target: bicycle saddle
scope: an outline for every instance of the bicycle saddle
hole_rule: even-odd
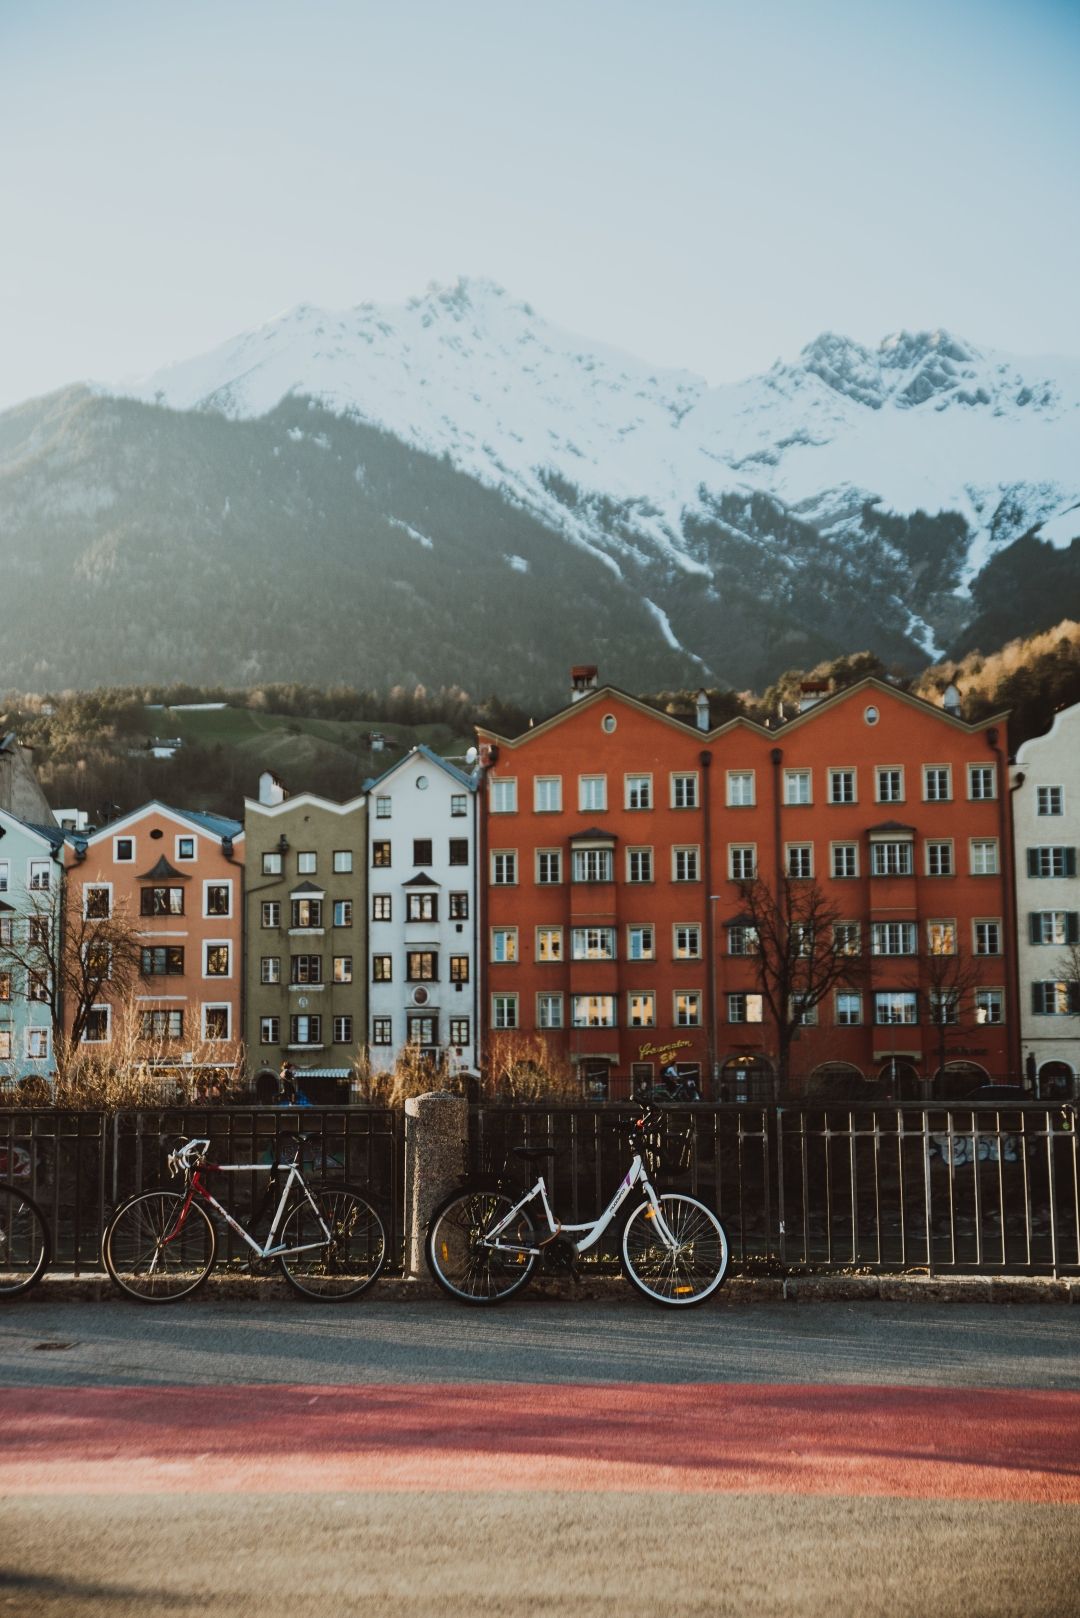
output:
[[[526,1161],[553,1158],[556,1154],[558,1149],[553,1146],[541,1147],[530,1147],[516,1146],[511,1149],[514,1155]]]

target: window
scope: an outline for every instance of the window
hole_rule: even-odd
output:
[[[317,853],[313,851],[300,851],[297,855],[297,870],[300,875],[315,875],[317,870]]]
[[[607,805],[607,779],[605,775],[579,776],[578,787],[579,811],[588,813],[606,811]]]
[[[407,969],[406,982],[429,982],[438,980],[438,952],[427,950],[407,951],[406,960]]]
[[[812,779],[810,770],[789,768],[784,770],[784,803],[790,806],[811,804]]]
[[[946,988],[939,990],[932,989],[928,996],[928,1009],[929,1021],[936,1026],[958,1025],[960,996],[957,989]]]
[[[178,836],[176,840],[176,856],[179,861],[191,861],[195,859],[196,849],[196,839],[192,836]]]
[[[899,802],[904,801],[904,773],[902,768],[888,767],[878,767],[876,771],[876,791],[877,801],[882,803]]]
[[[50,887],[50,866],[48,861],[40,861],[30,860],[29,865],[29,888],[33,891],[48,891]]]
[[[1039,1015],[1070,1016],[1080,1012],[1080,984],[1063,981],[1037,981],[1032,983],[1032,1009],[1034,1014]]]
[[[433,844],[431,839],[413,839],[413,866],[431,865],[433,858]]]
[[[353,982],[353,959],[351,955],[333,956],[333,981],[337,984],[349,984]]]
[[[937,956],[957,954],[957,932],[955,920],[932,920],[927,923],[927,942],[929,954]]]
[[[13,941],[13,927],[12,918],[0,916],[0,946],[11,948]]]
[[[750,956],[758,954],[758,935],[755,928],[747,924],[739,923],[729,927],[727,931],[728,941],[728,954],[735,956]]]
[[[816,1026],[818,1021],[818,1009],[816,1003],[809,1004],[809,996],[796,994],[791,997],[790,1005],[792,1018],[797,1026]]]
[[[12,1033],[11,1028],[0,1028],[0,1060],[11,1060],[13,1048]]]
[[[839,843],[831,845],[831,874],[833,878],[853,878],[858,876],[858,845],[854,843]]]
[[[538,850],[536,856],[536,881],[538,885],[552,885],[561,883],[561,852],[554,850]]]
[[[134,861],[135,855],[135,843],[133,838],[127,837],[115,837],[114,841],[114,860],[118,863],[128,863]]]
[[[558,776],[536,778],[534,782],[534,810],[539,813],[552,813],[562,811],[562,778]]]
[[[266,928],[271,928],[275,929],[280,927],[281,905],[279,901],[262,901],[261,906],[261,927]]]
[[[28,941],[30,945],[48,948],[50,942],[51,924],[49,916],[30,916],[28,923]]]
[[[874,996],[875,1024],[880,1025],[915,1025],[917,1021],[917,997],[914,991],[878,991]]]
[[[653,850],[649,848],[632,848],[627,850],[627,881],[633,883],[648,883],[653,881]]]
[[[392,817],[392,800],[390,796],[386,795],[378,795],[376,798],[376,818],[383,819]]]
[[[372,1037],[371,1041],[372,1045],[387,1046],[392,1045],[392,1018],[384,1016],[377,1016],[372,1019]]]
[[[699,880],[700,872],[700,852],[697,846],[692,847],[675,847],[672,851],[672,877],[675,882],[695,882]]]
[[[698,805],[698,772],[687,772],[685,773],[672,773],[671,778],[671,807],[678,809],[696,809]]]
[[[388,894],[372,894],[372,921],[392,921],[392,896]]]
[[[928,802],[946,802],[952,799],[951,766],[929,765],[923,767],[923,799]]]
[[[876,922],[871,925],[871,952],[875,955],[910,955],[916,953],[916,924],[909,922]]]
[[[303,954],[291,956],[290,983],[300,985],[315,985],[322,983],[322,959],[321,955]]]
[[[333,854],[333,862],[332,866],[334,874],[347,874],[353,872],[353,854],[351,850],[335,850]]]
[[[262,856],[262,875],[281,875],[283,867],[282,856],[281,852],[264,852]]]
[[[27,1030],[26,1039],[26,1052],[28,1059],[35,1060],[47,1059],[49,1055],[50,1033],[49,1028],[33,1028]]]
[[[644,992],[631,992],[628,996],[628,1023],[630,1027],[653,1027],[656,1023],[656,1015],[655,994],[649,990]]]
[[[469,895],[465,892],[452,892],[449,896],[449,919],[458,921],[469,919]]]
[[[450,801],[450,808],[451,818],[466,817],[468,808],[468,794],[451,794]]]
[[[1042,816],[1061,816],[1064,812],[1064,788],[1058,785],[1037,786],[1037,815]]]
[[[353,1040],[353,1017],[347,1013],[333,1017],[333,1043],[338,1044],[351,1044]]]
[[[142,916],[184,915],[184,890],[180,887],[145,887],[140,890],[140,912]]]
[[[497,994],[492,996],[492,1026],[496,1029],[511,1029],[518,1027],[518,996],[514,994]]]
[[[727,790],[726,799],[728,807],[749,807],[755,805],[755,772],[751,770],[729,770],[727,774]]]
[[[260,982],[267,985],[278,984],[281,980],[281,958],[277,956],[263,956],[260,960]]]
[[[996,795],[995,786],[995,772],[993,766],[975,765],[968,765],[968,796],[971,801],[985,801],[994,799]]]
[[[1072,847],[1055,847],[1044,846],[1027,849],[1028,876],[1042,878],[1054,878],[1073,877],[1076,873],[1076,850]],[[973,873],[976,848],[988,846],[972,842]],[[992,845],[995,862],[993,868],[996,872],[996,842]]]
[[[468,839],[460,838],[450,838],[448,845],[448,865],[453,866],[467,866],[469,862],[469,844]]]
[[[466,1017],[449,1018],[449,1042],[451,1046],[461,1048],[467,1046],[470,1042],[470,1019]]]
[[[83,1043],[104,1043],[110,1040],[110,1030],[111,1012],[109,1006],[93,1006],[87,1014],[83,1034]]]
[[[652,774],[638,774],[625,776],[625,807],[629,810],[647,810],[652,808]]]
[[[572,929],[571,938],[571,958],[575,960],[615,960],[615,929],[610,927],[585,927]]]
[[[0,971],[0,1002],[6,1003],[10,1003],[12,999],[12,991],[13,975],[10,970]]]
[[[50,997],[48,979],[44,974],[29,970],[27,977],[27,1001],[42,1003],[48,1002]]]
[[[429,891],[418,892],[410,891],[407,895],[407,906],[406,919],[410,922],[433,922],[438,920],[438,895]]]
[[[0,862],[0,893],[9,891],[10,877],[10,863],[7,859]]]
[[[489,783],[489,801],[491,813],[511,813],[517,811],[517,780],[513,778],[492,778]]]
[[[559,993],[539,993],[536,998],[536,1015],[538,1028],[559,1028],[563,1026],[563,996]]]
[[[580,994],[572,996],[572,1025],[576,1027],[615,1027],[615,998],[610,995],[599,995]]]
[[[388,954],[377,954],[372,957],[372,977],[374,982],[392,982],[392,957]]]
[[[111,888],[107,886],[89,886],[84,889],[84,916],[88,919],[108,919],[111,915]],[[142,913],[147,914],[145,907]]]
[[[1004,992],[998,988],[978,988],[975,993],[976,1015],[976,1022],[982,1024],[988,1023],[999,1024],[1004,1021]]]
[[[844,921],[833,924],[833,948],[835,953],[850,957],[861,955],[861,927],[858,922]]]
[[[470,979],[470,961],[468,956],[460,955],[452,955],[449,959],[449,978],[452,983],[467,983]],[[451,1044],[460,1042],[451,1040]]]
[[[1001,953],[1001,922],[997,919],[979,920],[974,922],[974,951],[976,955],[997,955]]]
[[[654,928],[648,924],[636,924],[628,927],[627,935],[628,947],[628,959],[632,961],[651,960],[655,958],[654,939]]]
[[[204,888],[204,915],[208,916],[228,917],[231,913],[231,884],[207,884]]]
[[[970,870],[972,875],[996,875],[999,871],[998,841],[995,837],[990,839],[973,839],[970,844]]]
[[[856,771],[852,768],[833,768],[828,771],[828,800],[830,804],[851,804],[856,802]]]
[[[729,845],[729,867],[731,880],[750,881],[756,877],[756,845]]]
[[[353,905],[351,900],[345,899],[333,901],[333,927],[346,927],[352,925],[353,915]]]
[[[925,846],[926,870],[928,876],[937,877],[951,876],[954,872],[953,855],[953,846],[951,840],[945,841],[928,841]]]
[[[407,1015],[407,1043],[415,1047],[432,1047],[438,1044],[437,1020],[433,1015],[425,1014],[411,1014]]]
[[[838,1026],[856,1026],[862,1024],[862,996],[857,991],[837,991],[835,1001],[835,1021]]]
[[[392,846],[390,840],[375,840],[372,845],[372,865],[376,868],[387,868],[391,866],[392,862],[391,850]]]
[[[813,877],[813,844],[788,844],[787,849],[787,874],[790,878],[799,879],[807,879]]]
[[[183,1014],[181,1010],[161,1009],[142,1011],[140,1018],[140,1039],[181,1039],[183,1032]]]
[[[701,995],[698,991],[676,992],[674,999],[674,1021],[676,1026],[698,1026],[701,1022]]]
[[[292,899],[291,904],[291,930],[321,930],[323,910],[321,899]]]
[[[290,1046],[318,1046],[322,1044],[321,1025],[321,1015],[302,1014],[290,1016]]]
[[[872,844],[872,871],[874,876],[911,876],[913,867],[911,841],[878,841]]]
[[[183,946],[169,946],[165,947],[149,947],[141,949],[141,974],[148,977],[152,976],[183,975],[185,970],[185,954]]]
[[[517,856],[516,851],[493,851],[491,857],[491,879],[493,885],[514,885],[517,881]]]
[[[701,955],[701,930],[698,924],[679,924],[674,927],[673,942],[673,955],[675,959],[699,959]]]
[[[1059,945],[1073,944],[1080,941],[1080,913],[1064,911],[1042,911],[1029,913],[1029,942],[1038,945],[1046,944]]]
[[[518,927],[507,927],[505,928],[493,928],[491,934],[491,962],[506,964],[516,963],[518,959]]]
[[[610,848],[575,848],[573,852],[573,879],[575,883],[584,882],[611,882],[613,874],[613,854]]]
[[[561,927],[537,928],[536,937],[536,960],[543,963],[560,962],[563,958],[563,933]]]

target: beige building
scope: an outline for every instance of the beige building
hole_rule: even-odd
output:
[[[365,1038],[367,1014],[366,953],[366,800],[362,795],[342,805],[306,792],[292,798],[269,772],[260,781],[260,799],[245,801],[248,864],[245,903],[246,1035],[249,1071],[255,1076],[257,1089],[265,1091],[285,1060],[294,1067],[298,1087],[314,1102],[337,1100]]]

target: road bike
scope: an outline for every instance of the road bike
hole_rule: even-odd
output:
[[[9,1184],[0,1184],[0,1298],[9,1299],[26,1293],[40,1280],[50,1262],[51,1246],[48,1226],[42,1210],[25,1192]]]
[[[340,1184],[308,1184],[299,1166],[304,1146],[319,1137],[298,1135],[282,1137],[271,1163],[216,1164],[206,1161],[211,1144],[206,1138],[175,1141],[166,1158],[170,1177],[183,1177],[183,1190],[158,1189],[136,1194],[117,1209],[103,1235],[103,1260],[111,1278],[126,1296],[148,1303],[170,1302],[192,1294],[205,1283],[214,1266],[217,1248],[215,1217],[243,1239],[250,1251],[250,1262],[276,1260],[287,1282],[300,1296],[321,1301],[341,1301],[359,1296],[377,1280],[387,1257],[386,1233],[380,1216],[360,1192]],[[285,1172],[279,1198],[265,1241],[259,1241],[214,1197],[205,1184],[205,1175],[254,1171],[270,1172],[265,1198],[251,1223],[258,1224],[273,1199],[280,1173]],[[275,1161],[285,1143],[295,1144],[295,1152],[286,1162]]]
[[[594,1222],[564,1225],[554,1214],[542,1171],[530,1189],[517,1201],[501,1182],[468,1184],[450,1195],[433,1213],[426,1238],[426,1261],[435,1280],[448,1295],[463,1303],[485,1305],[501,1302],[522,1290],[543,1260],[552,1269],[572,1270],[578,1256],[595,1246],[636,1189],[644,1195],[633,1201],[617,1240],[622,1273],[637,1290],[656,1304],[684,1308],[702,1303],[716,1292],[727,1274],[730,1253],[728,1239],[716,1214],[697,1198],[681,1192],[657,1192],[653,1183],[660,1170],[662,1157],[674,1147],[680,1168],[689,1166],[690,1130],[677,1137],[660,1114],[645,1106],[633,1121],[628,1140],[631,1156],[629,1169],[604,1210]],[[527,1164],[555,1156],[554,1147],[516,1148],[513,1153]]]

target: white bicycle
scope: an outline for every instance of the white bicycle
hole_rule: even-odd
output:
[[[426,1238],[426,1261],[435,1280],[444,1291],[459,1302],[478,1305],[498,1304],[522,1290],[542,1262],[555,1271],[572,1270],[578,1256],[596,1245],[636,1188],[643,1196],[631,1206],[619,1237],[619,1256],[624,1275],[639,1292],[659,1305],[684,1308],[702,1303],[716,1292],[727,1274],[730,1252],[727,1236],[716,1214],[697,1198],[681,1192],[657,1192],[652,1181],[659,1171],[665,1120],[655,1112],[644,1108],[632,1124],[629,1140],[632,1163],[608,1205],[594,1222],[563,1225],[553,1212],[543,1173],[518,1201],[499,1183],[469,1185],[453,1193],[433,1212]],[[525,1163],[555,1156],[555,1148],[514,1148]],[[689,1130],[677,1143],[685,1167],[689,1159]]]

